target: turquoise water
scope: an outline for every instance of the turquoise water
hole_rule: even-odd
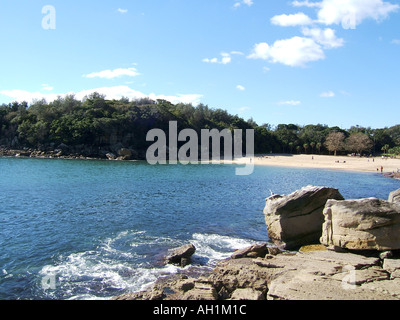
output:
[[[69,160],[0,158],[0,299],[104,299],[127,292],[140,290],[159,276],[177,272],[179,268],[162,265],[162,256],[170,249],[188,242],[195,244],[198,249],[194,257],[194,265],[205,268],[214,266],[217,260],[230,256],[232,250],[244,247],[255,242],[268,240],[263,214],[265,199],[270,193],[287,194],[309,184],[328,186],[338,188],[345,198],[377,197],[386,199],[391,191],[400,188],[400,181],[386,178],[378,174],[342,172],[338,171],[269,167],[257,167],[251,176],[236,176],[234,165],[187,165],[151,166],[144,162],[120,162]]]

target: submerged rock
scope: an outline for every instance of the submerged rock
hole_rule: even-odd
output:
[[[325,187],[307,186],[286,196],[274,195],[266,199],[266,205],[264,211],[266,224],[267,224],[269,238],[279,247],[288,250],[297,248],[307,244],[318,243],[322,233],[322,225],[324,222],[323,210],[328,199],[333,199],[342,200],[344,199],[337,189]]]

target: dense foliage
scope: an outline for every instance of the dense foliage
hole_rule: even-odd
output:
[[[321,124],[301,126],[293,124],[283,124],[273,127],[267,124],[259,125],[251,119],[247,121],[224,110],[211,108],[202,104],[195,107],[190,104],[173,104],[164,100],[153,101],[149,99],[130,101],[125,98],[118,100],[106,100],[104,96],[95,92],[81,101],[71,95],[48,103],[44,100],[35,101],[30,106],[25,102],[0,105],[0,145],[4,148],[30,148],[37,149],[56,148],[60,145],[75,146],[90,146],[92,150],[111,150],[113,146],[123,147],[142,152],[152,143],[146,141],[147,132],[156,127],[168,132],[169,121],[178,120],[178,131],[189,127],[200,133],[200,129],[255,129],[255,153],[306,153],[321,154],[346,152],[363,153],[385,153],[400,154],[400,125],[389,128],[373,129],[356,126],[346,130]]]

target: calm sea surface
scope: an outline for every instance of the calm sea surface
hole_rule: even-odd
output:
[[[267,197],[270,193],[287,194],[309,184],[338,188],[345,198],[377,197],[386,199],[391,191],[400,188],[400,181],[383,177],[379,174],[341,172],[337,171],[268,167],[257,167],[251,176],[236,176],[234,165],[183,165],[151,166],[144,162],[121,162],[0,158],[0,299],[106,299],[130,291],[138,291],[161,275],[178,272],[178,267],[162,265],[162,258],[168,250],[189,242],[197,247],[193,263],[201,268],[211,267],[220,259],[228,257],[233,250],[261,241],[269,241],[262,211]]]

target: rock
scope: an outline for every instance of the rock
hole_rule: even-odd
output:
[[[262,299],[275,300],[400,300],[400,278],[396,274],[400,265],[400,260],[391,259],[383,263],[387,269],[381,268],[379,258],[373,258],[351,253],[340,253],[328,250],[302,253],[284,253],[273,256],[267,260],[262,258],[252,258],[230,259],[219,262],[211,274],[200,275],[196,278],[184,275],[175,275],[159,278],[154,284],[144,291],[137,293],[126,294],[114,299],[125,300],[256,300]]]
[[[318,243],[322,233],[322,226],[324,221],[323,210],[328,199],[333,199],[342,200],[344,199],[337,189],[325,187],[307,186],[287,196],[274,195],[266,199],[266,205],[264,211],[268,232],[269,238],[279,247],[286,250],[295,249],[307,244]]]
[[[130,160],[132,156],[132,151],[130,149],[124,148],[122,148],[118,150],[118,154],[120,158],[121,157],[124,160]]]
[[[251,288],[246,288],[242,289],[237,289],[233,292],[230,300],[236,300],[234,301],[245,300],[266,300],[265,297],[262,292],[255,290]]]
[[[282,250],[277,247],[268,247],[268,254],[274,256],[279,254],[283,252]]]
[[[196,249],[194,245],[192,244],[188,244],[176,249],[170,254],[166,257],[166,260],[168,264],[177,264],[183,267],[189,264],[191,256],[195,253]]]
[[[390,193],[388,201],[392,203],[400,203],[400,189],[397,190]]]
[[[383,269],[379,267],[379,259],[365,257],[357,254],[349,253],[339,253],[332,251],[312,251],[314,252],[300,253],[293,255],[277,255],[271,262],[275,267],[269,270],[270,274],[268,284],[267,300],[390,300],[397,299],[387,292],[377,292],[361,286],[369,282],[377,282],[388,279],[388,275]]]
[[[332,279],[342,281],[346,281],[350,282],[349,285],[361,285],[369,282],[376,281],[389,280],[389,274],[385,271],[380,268],[372,268],[359,270],[348,268],[348,270],[345,270],[332,276]]]
[[[381,260],[388,259],[392,257],[393,257],[393,252],[391,251],[385,251],[381,253],[380,253],[379,257]]]
[[[107,153],[106,156],[108,160],[115,160],[116,158],[115,154],[111,153]]]
[[[396,270],[400,270],[400,260],[398,259],[384,259],[382,268],[384,269],[391,273],[395,271]]]
[[[207,278],[211,281],[218,292],[223,292],[225,300],[229,298],[235,290],[242,289],[251,288],[260,292],[265,296],[268,289],[267,280],[268,282],[269,272],[268,268],[258,266],[254,261],[262,260],[264,259],[241,258],[243,259],[233,259],[222,261],[217,265],[213,273]]]
[[[322,300],[326,301],[331,300],[369,300],[393,300],[397,299],[387,292],[375,292],[366,287],[365,290],[362,286],[346,284],[347,283],[328,277],[322,277],[301,271],[291,271],[271,283],[267,299],[270,300]],[[379,283],[382,281],[374,281],[370,283]]]
[[[268,252],[268,248],[266,243],[262,244],[257,244],[244,249],[238,250],[233,254],[232,253],[231,259],[238,259],[246,257],[253,257],[251,258],[264,257]]]
[[[305,245],[307,246],[302,246],[299,250],[299,252],[306,253],[304,252],[320,251],[324,251],[329,250],[323,245]]]
[[[323,233],[320,240],[323,245],[330,246],[334,246],[347,249],[356,250],[375,250],[382,251],[400,249],[400,205],[376,198],[368,198],[366,199],[336,201],[338,200],[329,200],[324,210],[325,221],[323,227]]]
[[[207,283],[196,282],[193,289],[192,289],[188,291],[182,296],[182,300],[194,300],[198,301],[202,300],[206,300],[210,301],[218,299],[218,295],[215,288],[211,284]]]
[[[382,300],[386,298],[386,300],[400,300],[400,278],[395,278],[397,279],[369,282],[361,285],[361,289],[367,290],[373,294],[374,300],[378,300],[378,299]]]

